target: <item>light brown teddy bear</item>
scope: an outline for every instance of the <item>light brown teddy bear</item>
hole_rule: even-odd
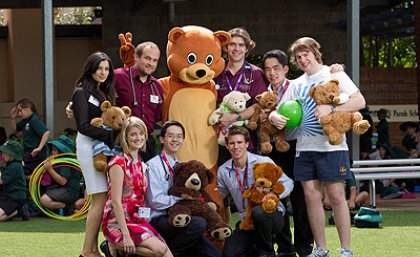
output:
[[[256,96],[256,99],[258,106],[251,117],[247,126],[252,130],[259,128],[260,144],[260,150],[262,154],[269,154],[272,150],[272,146],[270,142],[270,136],[273,135],[275,140],[275,144],[277,151],[282,152],[287,152],[290,147],[288,143],[284,140],[284,131],[278,129],[273,125],[269,122],[268,118],[260,121],[260,113],[262,112],[267,113],[267,118],[271,111],[275,110],[278,96],[277,92],[270,92],[266,91]]]
[[[101,118],[95,118],[91,120],[90,125],[97,127],[104,127],[104,128],[117,131],[120,130],[123,124],[131,114],[131,109],[126,106],[121,107],[112,106],[109,101],[103,101],[100,107],[102,112]],[[94,141],[93,151],[94,157],[93,156],[94,166],[97,171],[105,172],[107,168],[107,156],[115,156],[115,149],[110,149],[106,144],[98,140]]]
[[[338,145],[342,143],[343,139],[343,134],[352,129],[355,134],[360,135],[364,133],[369,129],[370,125],[368,121],[363,119],[363,117],[360,112],[352,112],[334,111],[331,113],[321,118],[320,123],[331,145]],[[315,102],[318,105],[328,104],[333,106],[342,102],[344,102],[340,98],[340,94],[339,81],[334,79],[317,85],[310,89],[309,95]]]
[[[274,165],[276,164],[265,162],[267,163],[256,163],[253,167],[255,183],[242,194],[243,199],[248,199],[248,204],[247,206],[244,220],[241,221],[240,225],[240,229],[245,230],[250,230],[254,229],[254,224],[251,216],[252,210],[255,206],[261,205],[263,209],[266,213],[270,213],[274,212],[277,208],[279,204],[279,198],[276,196],[281,194],[285,189],[284,185],[278,182],[283,173],[283,171],[281,167]],[[272,194],[268,195],[267,194],[273,192],[275,195]]]
[[[209,125],[217,125],[218,141],[219,145],[225,146],[226,144],[225,138],[227,134],[229,127],[221,124],[217,124],[218,123],[220,118],[223,113],[239,113],[243,112],[246,108],[246,103],[250,98],[249,94],[237,91],[232,91],[224,97],[222,102],[219,108],[212,113],[209,118]],[[243,126],[248,124],[248,120],[235,121],[231,126]]]

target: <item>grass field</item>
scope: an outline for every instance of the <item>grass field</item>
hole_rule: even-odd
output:
[[[56,257],[60,256],[67,257],[79,256],[80,250],[82,246],[84,234],[84,221],[60,221],[49,218],[33,218],[25,222],[16,219],[11,221],[0,223],[0,257]],[[403,257],[420,256],[420,211],[382,211],[384,221],[379,229],[370,229],[352,228],[352,249],[357,257],[384,257],[399,256]],[[327,225],[326,229],[328,244],[333,256],[339,256],[339,252],[334,250],[340,247],[336,231],[334,226]],[[100,233],[100,242],[104,239]]]

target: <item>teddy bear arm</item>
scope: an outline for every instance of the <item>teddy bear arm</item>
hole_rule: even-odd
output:
[[[104,124],[104,120],[102,118],[96,117],[98,118],[93,118],[90,123],[91,125],[96,127],[100,127]]]
[[[209,202],[215,203],[214,199],[211,196],[206,190],[200,190],[201,195],[204,199],[204,201],[208,203]],[[217,203],[216,206],[218,207],[220,206],[217,206]]]
[[[279,195],[285,191],[285,188],[283,184],[277,183],[274,185],[273,186],[272,191],[278,195]]]
[[[201,194],[200,193],[200,192],[192,190],[184,187],[174,186],[170,188],[168,192],[171,196],[172,195],[180,197],[185,198],[185,196],[189,196],[192,198],[199,198]]]
[[[209,119],[209,124],[212,125],[213,125],[219,122],[219,118],[221,117],[220,109],[215,110],[210,116]]]
[[[257,108],[256,109],[251,117],[248,122],[247,127],[251,129],[251,130],[255,130],[257,129],[257,125],[259,120],[259,115],[261,111],[261,109]]]
[[[242,197],[242,198],[247,199],[251,196],[253,188],[254,188],[254,185],[252,186],[243,192]]]

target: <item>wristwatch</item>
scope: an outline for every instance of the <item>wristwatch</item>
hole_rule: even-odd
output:
[[[236,118],[236,121],[241,121],[242,119],[240,115],[238,114]]]
[[[332,105],[331,107],[331,111],[332,113],[336,112],[336,105]]]

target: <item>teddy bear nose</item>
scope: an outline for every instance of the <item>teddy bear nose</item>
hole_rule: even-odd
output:
[[[330,95],[329,98],[329,100],[333,101],[335,96],[334,95]]]
[[[195,178],[191,180],[191,183],[196,186],[200,184],[200,181],[197,179]]]
[[[202,69],[196,71],[196,76],[200,78],[205,76],[206,75],[206,71]]]

